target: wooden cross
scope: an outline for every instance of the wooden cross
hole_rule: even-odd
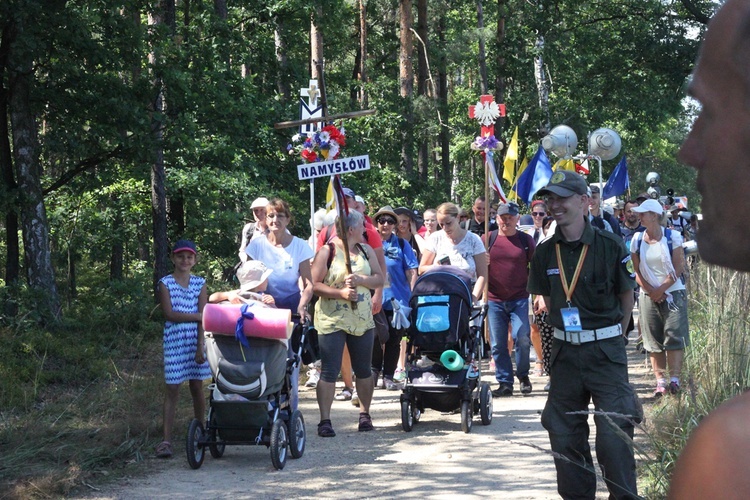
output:
[[[494,135],[494,125],[497,118],[506,116],[505,104],[498,104],[494,102],[494,96],[490,95],[482,95],[477,105],[469,105],[469,118],[476,119],[480,122],[481,128],[481,137],[488,137]]]
[[[323,75],[323,62],[316,62],[320,79],[320,84],[315,80],[310,80],[310,85],[308,89],[301,89],[302,95],[310,97],[310,106],[317,106],[319,97],[321,103],[322,115],[299,120],[275,123],[273,128],[278,129],[290,128],[309,124],[331,122],[338,119],[353,118],[376,114],[377,111],[372,109],[343,113],[334,115],[328,115],[327,108],[327,103],[325,91],[325,81]]]

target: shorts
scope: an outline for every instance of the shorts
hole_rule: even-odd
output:
[[[672,309],[666,301],[660,304],[654,303],[641,289],[640,300],[640,322],[644,348],[651,353],[656,353],[668,350],[682,350],[690,344],[686,291],[680,290],[670,292],[673,298],[673,304]]]

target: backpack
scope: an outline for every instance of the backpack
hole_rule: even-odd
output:
[[[672,237],[671,232],[673,231],[669,228],[665,228],[664,235],[667,239],[668,248],[671,259],[671,257],[673,250]],[[633,238],[639,238],[638,247],[638,253],[640,257],[642,247],[644,243],[643,233],[646,231],[639,231],[633,234]]]
[[[522,231],[518,231],[518,234],[522,235],[521,237],[522,243],[524,246],[524,250],[527,256],[527,260],[529,261],[531,260],[528,255],[530,246],[528,241],[533,240],[533,237]],[[487,248],[487,252],[489,255],[490,250],[494,244],[498,236],[499,230],[494,230],[489,233],[489,242]]]
[[[335,256],[336,249],[334,243],[326,243],[329,248],[329,255],[327,259],[327,269],[330,269],[330,266]],[[365,260],[369,262],[369,256],[364,248],[361,243],[357,243],[356,246],[360,251]]]
[[[664,235],[667,240],[668,249],[671,261],[672,257],[673,248],[672,237],[672,230],[667,227],[664,231]],[[640,259],[641,252],[644,241],[643,235],[646,231],[639,231],[633,235],[633,238],[639,238],[638,245],[638,254]],[[685,276],[683,272],[679,277],[683,284],[685,283]],[[686,252],[686,249],[683,248],[683,251]],[[684,255],[687,256],[687,253]]]

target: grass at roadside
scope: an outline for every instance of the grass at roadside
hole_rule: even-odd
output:
[[[750,291],[750,275],[699,263],[691,276],[689,287],[689,305],[690,329],[692,345],[687,349],[683,377],[683,395],[679,398],[666,398],[649,409],[645,426],[650,448],[638,473],[646,487],[641,493],[647,498],[665,498],[675,461],[691,433],[704,417],[713,409],[724,401],[746,390],[750,385],[750,318],[746,312]]]
[[[74,487],[97,481],[102,477],[111,477],[138,465],[144,457],[153,454],[153,446],[161,440],[161,416],[164,390],[161,356],[162,319],[148,293],[141,285],[120,283],[100,292],[86,295],[85,303],[79,302],[66,313],[66,321],[52,329],[42,328],[22,314],[0,326],[0,450],[0,498],[46,498],[63,496]],[[187,387],[182,392],[176,422],[185,422],[192,413]]]

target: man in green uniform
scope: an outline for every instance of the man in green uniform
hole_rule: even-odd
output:
[[[633,307],[635,282],[630,257],[620,237],[591,226],[587,216],[589,201],[586,182],[578,173],[558,170],[539,194],[544,195],[549,209],[557,224],[555,235],[538,246],[531,262],[528,292],[542,296],[549,312],[549,321],[555,328],[551,357],[550,389],[541,424],[548,430],[552,451],[560,455],[555,461],[559,494],[564,498],[595,499],[596,481],[589,442],[588,405],[592,400],[597,413],[608,413],[595,416],[597,458],[612,498],[637,498],[635,462],[632,442],[623,436],[633,437],[634,425],[640,419],[636,396],[628,380],[627,358],[623,336]]]

